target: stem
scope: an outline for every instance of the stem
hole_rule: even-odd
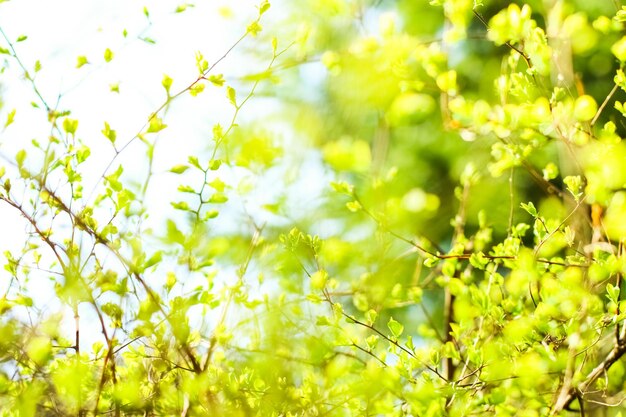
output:
[[[612,89],[603,102],[597,111],[590,123],[591,126],[594,126],[601,114],[604,109],[612,97],[616,92],[618,88],[618,87],[617,83]]]
[[[80,352],[80,334],[79,319],[80,319],[78,311],[78,303],[75,303],[74,306],[75,331],[75,343],[74,347],[77,354],[77,356]]]

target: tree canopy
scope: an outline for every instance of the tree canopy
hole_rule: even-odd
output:
[[[624,399],[626,336],[624,293],[626,221],[626,94],[626,9],[619,1],[363,0],[266,1],[233,5],[127,5],[115,25],[91,28],[103,37],[82,37],[69,11],[53,25],[70,30],[64,39],[40,31],[13,33],[0,24],[1,83],[8,93],[2,97],[0,148],[0,200],[5,226],[25,231],[21,236],[6,236],[0,287],[0,415],[5,416],[420,416],[621,416]],[[20,15],[14,1],[0,1],[5,20]],[[72,87],[58,89],[54,76],[62,72]],[[216,28],[206,39],[193,34]]]

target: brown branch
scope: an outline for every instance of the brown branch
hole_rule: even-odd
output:
[[[172,326],[177,325],[172,320],[163,307],[159,298],[151,287],[145,281],[137,269],[137,265],[132,262],[122,255],[118,248],[114,247],[108,239],[100,234],[85,223],[81,216],[77,215],[51,190],[46,187],[46,185],[40,182],[39,185],[41,189],[47,192],[54,201],[57,207],[68,215],[74,224],[93,238],[97,243],[101,244],[107,248],[129,272],[129,273],[143,288],[159,310]],[[196,373],[200,373],[202,370],[200,365],[194,354],[186,343],[182,343],[182,349],[187,357]],[[33,179],[39,180],[36,176],[32,176]]]
[[[449,382],[444,376],[440,374],[438,370],[424,363],[410,350],[401,344],[396,340],[386,335],[379,330],[375,327],[366,323],[360,321],[354,317],[341,310],[340,313],[342,316],[351,322],[366,328],[372,331],[382,337],[386,341],[391,344],[395,346],[406,353],[411,357],[421,362],[422,366],[430,371],[446,382]],[[325,300],[330,304],[331,309],[334,303],[330,297],[327,291],[324,291]]]
[[[525,61],[528,67],[528,68],[532,68],[533,66],[529,56],[520,49],[516,47],[509,42],[508,41],[504,43],[504,44],[511,49],[518,53]],[[473,13],[484,25],[487,29],[488,30],[490,29],[486,20],[474,9],[473,8]]]
[[[613,364],[623,357],[626,352],[626,341],[624,338],[620,338],[619,343],[616,343],[612,350],[608,354],[603,361],[594,368],[585,378],[581,383],[574,387],[569,388],[566,392],[559,396],[552,408],[550,415],[553,416],[557,415],[568,407],[578,397],[579,393],[585,393],[588,389],[599,377],[610,369]]]
[[[38,225],[36,220],[30,215],[26,212],[22,206],[14,201],[8,196],[0,195],[0,200],[4,201],[11,206],[18,210],[21,214],[33,227],[38,236],[48,245],[54,254],[58,261],[63,271],[67,270],[66,269],[66,264],[57,249],[58,245],[50,239],[49,235],[40,229]]]
[[[375,359],[379,362],[385,367],[387,367],[388,366],[386,362],[373,353],[371,350],[367,349],[364,348],[355,343],[352,343],[351,347],[352,346],[365,353],[369,355]]]
[[[618,88],[619,87],[616,83],[601,105],[598,109],[596,113],[590,123],[590,126],[594,126],[601,114],[604,109],[612,97],[616,92]]]

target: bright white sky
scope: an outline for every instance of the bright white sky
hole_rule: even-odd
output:
[[[79,120],[77,136],[93,150],[85,177],[85,195],[89,194],[92,186],[114,154],[101,132],[106,121],[117,131],[118,143],[124,144],[137,133],[151,113],[163,103],[166,95],[161,84],[164,73],[173,78],[172,92],[176,92],[196,79],[195,53],[199,50],[211,65],[244,33],[247,24],[256,18],[258,1],[204,1],[183,13],[173,13],[179,3],[164,1],[140,2],[124,0],[63,0],[54,2],[43,0],[22,0],[0,3],[0,27],[12,42],[24,34],[29,39],[14,45],[24,65],[31,70],[38,59],[43,67],[36,77],[36,84],[45,100],[53,107],[61,94],[58,110],[71,110],[71,118]],[[183,96],[174,102],[163,121],[170,126],[160,134],[155,160],[156,183],[148,197],[153,199],[151,215],[158,224],[159,207],[169,208],[169,201],[178,184],[174,176],[164,173],[174,165],[186,162],[187,156],[208,150],[212,126],[217,122],[227,125],[233,110],[225,98],[225,90],[207,84],[206,91],[197,97]],[[12,109],[16,109],[15,122],[0,134],[0,152],[10,158],[34,138],[45,144],[50,127],[41,111],[32,108],[29,103],[38,101],[31,87],[21,76],[21,68],[8,56],[9,67],[0,77],[1,95],[4,105],[0,112],[0,127]],[[0,253],[9,250],[17,254],[25,236],[26,222],[12,209],[0,204]],[[226,79],[237,87],[235,76],[264,70],[266,62],[255,63],[241,56],[253,43],[244,43],[216,68],[215,73],[224,73]],[[145,160],[145,148],[137,143],[125,151],[118,160],[128,174],[145,172],[137,161]],[[53,292],[36,283],[35,297],[54,300]],[[76,69],[77,58],[85,55],[91,64]],[[8,275],[0,270],[0,292],[6,288]],[[104,52],[108,47],[114,52],[114,59],[109,63],[104,62]],[[108,87],[119,83],[120,94],[112,93]],[[157,42],[153,45],[142,41],[138,37],[147,37]],[[90,322],[88,311],[83,314],[83,322]],[[143,13],[144,4],[150,13],[149,20]],[[0,45],[7,47],[6,41],[0,38]],[[240,95],[244,94],[249,86],[243,86]],[[68,325],[68,337],[74,326]]]
[[[52,107],[61,93],[59,110],[71,110],[71,117],[79,120],[78,137],[91,147],[92,152],[86,177],[85,195],[113,155],[113,151],[101,133],[105,120],[117,131],[118,144],[124,144],[137,133],[152,112],[164,102],[165,92],[161,84],[164,73],[173,78],[172,93],[191,83],[197,76],[195,53],[199,50],[211,64],[227,50],[245,30],[246,25],[257,16],[256,1],[239,0],[236,6],[225,7],[228,2],[206,2],[179,14],[172,13],[177,4],[170,2],[139,3],[122,0],[106,1],[65,0],[58,2],[21,0],[1,4],[0,27],[11,41],[24,34],[29,38],[15,45],[20,58],[30,70],[38,59],[43,69],[37,74],[36,83],[44,98]],[[155,160],[157,173],[167,171],[171,166],[186,162],[187,156],[208,150],[212,126],[217,122],[227,125],[233,110],[226,100],[224,90],[209,85],[199,97],[182,96],[174,102],[164,120],[169,127],[160,133]],[[0,113],[1,122],[12,109],[17,109],[14,123],[0,137],[0,151],[10,157],[34,137],[44,144],[50,127],[39,110],[32,109],[29,103],[37,100],[30,85],[22,80],[20,68],[12,61],[10,69],[0,76],[4,107]],[[244,43],[217,67],[215,73],[224,73],[228,82],[235,81],[234,76],[264,69],[264,63],[259,63],[255,69],[241,54],[252,43]],[[136,143],[125,151],[117,161],[123,165],[126,174],[144,173],[144,167],[136,163],[145,159],[145,147]],[[177,185],[172,175],[161,175],[159,185],[164,188]],[[90,63],[77,70],[75,61],[80,54],[86,56]],[[0,250],[15,248],[15,243],[0,238]],[[106,47],[113,51],[114,59],[106,64],[103,57]],[[120,94],[112,93],[108,87],[119,83]],[[154,45],[138,40],[140,36],[155,39]],[[8,221],[5,227],[13,227],[17,235],[16,222]],[[150,21],[143,13],[144,3],[150,12]],[[0,216],[0,222],[12,216]],[[122,34],[125,29],[129,32],[125,39]],[[240,95],[247,90],[243,86]]]

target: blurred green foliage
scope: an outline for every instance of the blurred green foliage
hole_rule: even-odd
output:
[[[70,118],[70,109],[53,108],[40,94],[15,45],[27,40],[3,38],[4,69],[16,69],[33,91],[34,106],[47,129],[12,155],[4,157],[0,201],[23,218],[29,233],[24,247],[4,253],[7,284],[0,302],[0,413],[4,416],[66,415],[399,416],[513,416],[622,415],[625,374],[626,333],[623,289],[626,198],[624,101],[626,49],[626,10],[618,2],[548,1],[509,2],[456,0],[411,1],[303,0],[280,4],[261,2],[236,43],[254,42],[250,62],[264,65],[238,78],[217,72],[199,51],[196,55],[196,77],[179,84],[166,74],[160,82],[165,98],[136,135],[125,142],[105,119],[98,126],[113,157],[88,194],[84,190],[95,138],[83,137],[79,120]],[[158,189],[163,204],[153,208],[146,196],[157,181],[153,169],[161,137],[172,140],[167,111],[185,94],[195,97],[217,91],[231,119],[213,124],[204,151],[173,162],[164,174],[176,183],[175,190]],[[145,171],[130,174],[117,159],[133,142],[144,147]],[[56,305],[42,307],[32,292],[32,282],[48,278]],[[250,104],[263,99],[263,119],[244,123],[239,120]],[[145,226],[156,208],[164,213],[161,229]],[[85,346],[85,327],[97,329],[98,339]],[[121,58],[107,47],[103,66]],[[9,132],[17,111],[9,110],[4,128]],[[175,13],[194,13],[186,2]],[[94,322],[85,324],[84,311],[91,311]],[[36,60],[32,74],[46,67]],[[90,64],[80,55],[78,68]]]

